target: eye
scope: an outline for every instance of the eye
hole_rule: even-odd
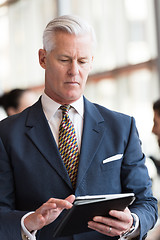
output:
[[[66,62],[70,60],[67,59],[60,59],[61,62]]]
[[[87,62],[88,61],[80,60],[79,59],[79,63],[82,64],[86,64]]]

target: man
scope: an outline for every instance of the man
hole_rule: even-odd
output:
[[[160,148],[160,99],[159,99],[153,103],[153,112],[154,110],[153,124],[152,133],[154,133],[157,137],[157,141]],[[154,158],[156,157],[151,156],[150,158],[153,160],[156,166],[158,174],[160,175],[160,161],[156,159]]]
[[[78,18],[70,16],[62,16],[51,21],[47,26],[44,32],[43,39],[44,48],[39,50],[39,60],[41,67],[45,69],[45,90],[38,102],[18,115],[9,118],[0,122],[0,185],[0,239],[7,240],[13,239],[20,240],[22,235],[24,239],[52,240],[54,228],[59,220],[58,217],[64,208],[68,209],[72,207],[75,196],[134,192],[136,196],[135,202],[123,211],[110,211],[111,218],[97,216],[87,224],[91,231],[71,236],[59,238],[63,240],[78,240],[123,239],[125,234],[129,238],[137,236],[140,240],[144,239],[147,231],[153,227],[157,218],[157,204],[151,190],[151,183],[144,163],[145,159],[141,149],[134,119],[128,116],[111,111],[99,105],[89,102],[83,95],[84,90],[88,75],[92,67],[93,57],[93,51],[95,40],[93,29],[86,23]],[[77,168],[73,164],[78,165],[78,172],[76,178],[76,186],[70,174],[70,168],[63,155],[69,150],[61,151],[61,138],[65,135],[58,132],[64,119],[69,122],[75,130],[72,137],[76,135],[75,145],[70,148],[76,149],[76,160],[72,164],[75,173]],[[64,109],[68,104],[72,107],[65,116]]]
[[[160,99],[159,99],[153,103],[154,118],[153,119],[154,124],[153,125],[152,131],[157,137],[159,148],[160,146]]]

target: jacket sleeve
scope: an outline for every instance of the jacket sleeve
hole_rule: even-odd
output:
[[[157,200],[153,197],[152,190],[152,183],[150,178],[148,174],[148,171],[145,165],[145,157],[141,149],[141,144],[135,124],[134,118],[132,118],[130,133],[128,138],[128,142],[125,149],[124,160],[122,166],[122,186],[124,191],[134,192],[136,196],[136,200],[134,202],[130,207],[131,212],[136,214],[139,218],[140,222],[140,235],[139,240],[143,239],[149,230],[154,227],[155,223],[156,223],[158,210],[157,209]]]
[[[10,163],[9,158],[6,152],[2,142],[0,138],[0,239],[6,240],[11,239],[21,240],[21,228],[20,221],[22,217],[26,212],[17,211],[15,210],[16,206],[14,188],[15,188],[13,178],[13,174],[12,167]]]

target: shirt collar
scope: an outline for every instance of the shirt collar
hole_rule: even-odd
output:
[[[42,107],[48,121],[50,121],[50,120],[55,114],[61,105],[61,104],[58,103],[53,100],[49,97],[43,92],[41,100],[42,104]],[[84,105],[83,96],[81,96],[78,100],[72,103],[71,106],[79,113],[82,118],[83,118],[84,114]]]

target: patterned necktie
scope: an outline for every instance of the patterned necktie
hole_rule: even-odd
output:
[[[79,159],[78,145],[77,142],[75,131],[73,124],[70,119],[68,113],[68,112],[71,107],[70,105],[63,105],[59,108],[62,109],[62,120],[59,129],[59,149],[62,159],[63,160],[69,175],[73,188],[75,189],[77,175]]]

